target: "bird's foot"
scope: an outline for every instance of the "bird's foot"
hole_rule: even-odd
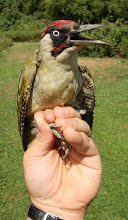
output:
[[[63,160],[65,160],[72,148],[72,146],[68,143],[66,141],[66,146],[64,151],[64,155],[62,157]]]
[[[58,148],[59,151],[62,150],[64,151],[64,155],[62,157],[63,160],[66,159],[66,158],[68,154],[71,150],[71,146],[65,139],[62,132],[61,132],[56,129],[61,127],[60,126],[56,126],[55,123],[51,123],[50,125],[49,123],[49,126],[54,135],[61,140],[61,144]]]

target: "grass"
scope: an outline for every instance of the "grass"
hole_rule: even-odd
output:
[[[127,174],[128,166],[127,160],[128,156],[128,149],[127,151],[128,141],[127,129],[128,127],[128,85],[127,60],[117,58],[105,58],[101,59],[97,58],[80,58],[79,62],[85,62],[93,75],[96,85],[96,100],[95,117],[92,136],[98,147],[102,159],[103,167],[103,177],[100,191],[96,199],[90,205],[85,219],[108,220],[123,220],[128,219],[127,208],[127,202],[128,194],[127,190],[128,178]],[[0,84],[0,164],[1,168],[0,179],[1,194],[0,215],[0,219],[4,220],[8,219],[17,220],[25,219],[30,203],[29,196],[24,182],[22,162],[23,152],[18,132],[16,106],[18,77],[23,65],[33,53],[37,46],[37,43],[15,43],[12,47],[3,52],[0,58],[0,73],[1,77]]]

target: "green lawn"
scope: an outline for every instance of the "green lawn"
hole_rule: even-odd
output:
[[[106,58],[102,59],[98,58],[80,58],[80,62],[85,62],[92,72],[96,85],[96,100],[95,117],[92,136],[99,149],[103,164],[103,176],[100,191],[97,197],[88,208],[88,211],[85,219],[108,220],[123,220],[128,219],[127,203],[128,199],[128,172],[128,98],[128,63],[126,59]],[[22,162],[23,152],[18,131],[16,106],[17,92],[18,76],[23,65],[34,52],[38,44],[36,43],[16,43],[1,55],[0,60],[0,164],[1,168],[0,177],[1,196],[0,201],[0,219],[5,220],[9,219],[16,220],[20,220],[25,219],[30,203],[29,196],[24,182]]]

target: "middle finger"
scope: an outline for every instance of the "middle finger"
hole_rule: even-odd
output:
[[[91,130],[89,125],[84,121],[78,118],[68,118],[66,119],[62,118],[58,118],[55,120],[55,124],[58,126],[60,126],[60,131],[63,132],[63,131],[66,127],[70,127],[69,126],[74,128],[76,131],[85,133],[86,135],[90,137],[91,135]]]

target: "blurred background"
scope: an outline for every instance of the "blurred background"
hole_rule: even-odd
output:
[[[112,46],[103,48],[92,47],[85,51],[84,50],[82,55],[91,56],[98,56],[102,57],[104,56],[108,56],[112,57],[116,55],[123,57],[128,57],[128,0],[91,0],[93,1],[85,0],[28,0],[0,0],[0,25],[1,29],[0,34],[0,50],[4,50],[7,46],[11,46],[13,42],[38,41],[42,32],[44,27],[50,23],[55,20],[63,19],[72,20],[80,24],[89,23],[100,23],[108,25],[108,28],[91,31],[90,37],[102,38],[112,44]]]
[[[128,134],[128,59],[128,0],[122,0],[57,0],[0,0],[0,170],[0,219],[5,220],[9,219],[16,220],[23,220],[27,215],[28,209],[31,204],[24,180],[22,163],[23,151],[18,131],[16,104],[17,96],[18,78],[22,67],[34,53],[39,43],[41,34],[45,26],[55,20],[64,19],[73,20],[80,24],[90,23],[95,24],[106,24],[108,27],[85,32],[84,36],[105,41],[111,44],[111,46],[98,47],[94,46],[87,47],[80,52],[78,59],[79,63],[85,63],[92,74],[96,85],[96,104],[92,137],[96,143],[102,159],[103,167],[103,176],[100,191],[96,199],[90,205],[85,219],[108,220],[128,220],[128,210],[127,206],[128,196]]]

